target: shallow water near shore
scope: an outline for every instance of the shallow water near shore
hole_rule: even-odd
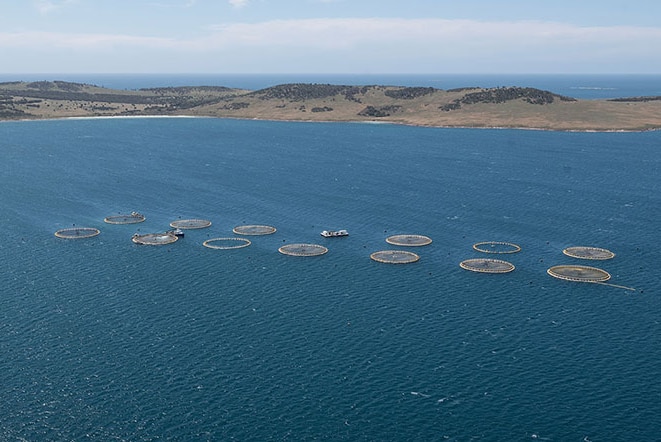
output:
[[[657,367],[661,364],[658,235],[660,224],[661,133],[575,133],[505,130],[436,129],[381,125],[152,118],[8,122],[0,124],[3,225],[0,319],[4,399],[0,405],[0,438],[36,440],[316,440],[654,440],[658,435],[661,398]],[[602,246],[617,254],[613,260],[586,263],[611,272],[612,282],[635,290],[552,279],[545,271],[555,264],[587,264],[561,254],[565,246]],[[522,250],[505,258],[517,267],[513,273],[494,275],[472,273],[458,267],[461,260],[484,256],[472,249],[473,243],[490,240],[516,242]],[[370,260],[372,251],[395,249],[384,240],[394,234],[424,234],[434,241],[425,247],[405,248],[421,256],[414,264],[390,265]],[[172,220],[190,218],[212,220],[208,229],[190,230],[175,244],[151,247],[132,244],[131,234],[165,231]],[[262,223],[278,228],[275,234],[251,238],[251,246],[237,250],[211,250],[201,245],[208,238],[233,236],[233,226]],[[280,245],[316,242],[330,249],[323,257],[293,257],[277,253]],[[94,239],[62,240],[52,233],[74,225],[102,230]],[[146,222],[132,225],[105,225],[103,217],[132,211],[144,213]],[[349,238],[321,238],[321,229],[348,229]]]

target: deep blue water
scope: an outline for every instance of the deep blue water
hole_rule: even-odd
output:
[[[605,441],[658,440],[661,426],[661,309],[658,235],[661,228],[661,133],[572,133],[511,130],[432,129],[389,125],[292,123],[236,120],[154,119],[98,119],[0,123],[0,220],[5,234],[0,246],[0,362],[0,440],[336,440],[365,441],[502,440]],[[637,290],[552,279],[545,271],[553,264],[583,263],[562,254],[563,248],[575,245],[605,247],[616,253],[614,260],[591,263],[613,274],[611,282]],[[506,257],[517,269],[505,275],[474,274],[458,267],[461,260],[480,257],[471,244],[490,240],[516,242],[523,251]],[[369,253],[392,248],[384,238],[397,233],[424,234],[434,243],[415,249],[421,261],[401,266],[373,262]],[[211,219],[211,228],[192,231],[175,244],[157,247],[133,245],[131,234],[164,231],[177,218]],[[252,246],[230,252],[202,247],[206,238],[232,236],[232,227],[242,224],[269,224],[279,229],[273,236],[251,237]],[[319,243],[329,247],[327,255],[310,258],[284,256],[276,251],[283,243]],[[83,240],[59,240],[53,232],[73,225],[100,228],[100,236]],[[146,223],[125,226],[104,224],[103,217],[134,210],[146,214]],[[349,238],[323,239],[320,229],[348,228]]]
[[[649,74],[605,74],[601,75],[583,74],[560,75],[556,74],[428,74],[412,75],[390,74],[195,74],[56,74],[0,74],[0,81],[18,81],[62,80],[85,83],[120,89],[133,89],[155,87],[182,86],[222,86],[255,90],[287,83],[309,83],[355,85],[389,85],[446,89],[475,86],[484,87],[518,86],[525,87],[533,87],[572,97],[584,99],[602,99],[641,96],[661,96],[661,75]]]

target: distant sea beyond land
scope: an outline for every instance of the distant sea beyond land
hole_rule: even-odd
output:
[[[80,74],[58,73],[26,74],[0,74],[0,82],[11,81],[25,81],[58,80],[90,84],[115,89],[124,89],[128,90],[146,88],[184,86],[223,86],[242,89],[257,90],[287,83],[306,83],[352,85],[382,85],[416,87],[433,87],[439,89],[449,89],[475,86],[482,87],[519,86],[536,88],[580,99],[603,99],[639,96],[661,96],[661,74]]]

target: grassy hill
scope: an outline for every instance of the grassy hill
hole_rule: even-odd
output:
[[[446,127],[508,127],[559,130],[648,130],[661,128],[661,97],[637,97],[608,100],[578,100],[538,89],[522,87],[482,88],[475,87],[447,90],[423,87],[372,86],[350,86],[323,84],[285,84],[255,91],[217,87],[180,87],[131,90],[116,90],[85,84],[55,81],[0,83],[0,119],[34,119],[76,117],[162,115],[305,121],[377,121],[411,125]]]

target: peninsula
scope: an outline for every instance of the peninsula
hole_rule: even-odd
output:
[[[637,131],[661,129],[661,97],[627,97],[605,100],[579,100],[539,89],[524,87],[506,87],[490,88],[470,87],[447,90],[425,87],[410,87],[375,85],[357,86],[322,84],[284,84],[255,91],[211,86],[151,88],[134,90],[115,90],[92,85],[60,81],[17,82],[0,82],[0,120],[50,119],[74,117],[119,116],[185,116],[300,121],[342,121],[375,122],[436,127],[482,127],[523,128],[568,131]]]

